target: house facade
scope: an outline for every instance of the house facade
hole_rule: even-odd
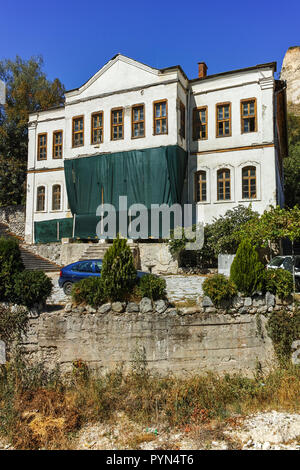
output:
[[[197,221],[207,223],[239,204],[250,205],[260,213],[271,205],[283,204],[283,180],[282,161],[287,152],[285,83],[274,79],[275,62],[209,76],[205,63],[198,63],[198,78],[189,80],[180,66],[156,69],[119,54],[113,58],[80,88],[66,92],[64,106],[31,114],[29,118],[29,133],[26,220],[25,236],[28,243],[59,240],[63,237],[95,238],[95,230],[87,228],[94,223],[91,218],[96,205],[106,202],[112,203],[117,195],[131,194],[131,203],[191,203],[195,205]]]

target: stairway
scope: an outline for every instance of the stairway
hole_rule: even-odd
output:
[[[92,243],[90,244],[89,244],[79,260],[80,261],[86,260],[89,259],[103,259],[104,256],[106,252],[112,245],[111,243]],[[138,251],[138,245],[134,243],[132,243],[129,245],[133,255],[134,259],[136,258]]]
[[[26,270],[41,270],[45,272],[56,272],[60,270],[60,266],[52,262],[47,259],[43,258],[38,255],[34,254],[22,246],[20,246],[21,257]],[[0,222],[0,237],[11,238],[18,238],[8,231],[8,227],[4,224]]]
[[[61,268],[60,266],[49,260],[41,257],[38,255],[34,254],[27,250],[23,247],[20,247],[21,255],[22,260],[26,270],[40,270],[46,272],[56,272],[60,270]]]

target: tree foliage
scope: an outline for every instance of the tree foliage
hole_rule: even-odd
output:
[[[298,203],[300,206],[300,183],[299,185],[300,177],[300,116],[295,116],[290,114],[288,118],[289,146],[289,156],[283,160],[284,167],[285,183],[284,187],[285,193],[285,202],[288,207],[292,207]]]
[[[106,252],[103,259],[103,263],[101,273],[105,295],[111,300],[122,300],[131,292],[137,281],[137,273],[135,268],[132,254],[126,239],[122,239],[118,236],[113,242],[113,244]]]
[[[20,252],[18,244],[16,240],[11,238],[1,238],[0,241],[0,301],[10,301],[14,300],[14,279],[17,274],[24,270],[24,266],[22,261]]]
[[[240,244],[235,257],[231,266],[230,278],[234,283],[239,291],[240,292],[247,295],[251,295],[256,291],[263,289],[264,279],[264,266],[259,260],[258,254],[255,248],[248,239],[244,239]]]
[[[28,129],[27,131],[29,113],[43,110],[53,106],[62,105],[64,98],[64,87],[57,78],[50,82],[43,71],[43,59],[39,57],[33,57],[26,61],[17,56],[15,60],[6,60],[0,61],[0,79],[6,83],[6,102],[4,106],[0,106],[0,205],[17,204],[24,203],[28,145]]]

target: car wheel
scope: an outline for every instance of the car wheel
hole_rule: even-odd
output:
[[[65,282],[63,286],[63,290],[66,295],[71,295],[71,292],[73,284],[72,282]]]

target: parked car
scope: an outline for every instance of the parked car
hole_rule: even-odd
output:
[[[84,260],[73,263],[66,266],[61,269],[58,284],[64,291],[66,295],[70,295],[73,284],[81,280],[92,276],[95,277],[101,277],[102,259],[95,259],[93,260]],[[141,271],[137,271],[137,278],[140,278],[150,273]]]
[[[267,266],[267,269],[277,269],[279,268],[284,269],[292,273],[293,273],[293,258],[292,254],[287,256],[277,256],[273,258]],[[295,262],[295,274],[296,288],[300,290],[300,255],[296,255],[294,258]]]

